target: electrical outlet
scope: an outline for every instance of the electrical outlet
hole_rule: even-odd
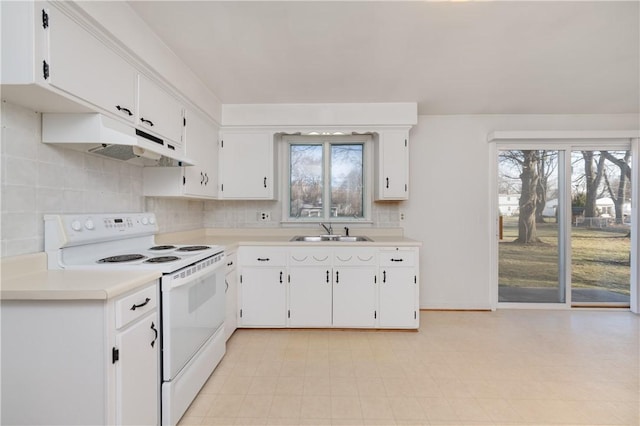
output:
[[[404,212],[400,212],[399,215],[399,219],[400,221],[404,221],[405,219],[405,214]]]
[[[258,221],[261,222],[267,222],[271,221],[271,217],[270,212],[266,211],[267,212],[263,211],[257,213]]]

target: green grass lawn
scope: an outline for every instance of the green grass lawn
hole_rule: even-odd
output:
[[[572,240],[572,288],[593,288],[606,289],[623,294],[629,295],[630,271],[629,259],[630,247],[629,228],[611,226],[603,229],[572,226],[571,232]],[[499,285],[526,287],[558,287],[558,244],[557,239],[558,227],[556,223],[538,224],[537,232],[543,243],[528,245],[513,243],[517,236],[517,217],[504,217],[503,240],[499,245]]]

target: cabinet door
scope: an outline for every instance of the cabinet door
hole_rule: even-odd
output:
[[[186,195],[192,195],[208,197],[215,197],[217,194],[217,186],[218,178],[217,174],[218,162],[218,131],[214,124],[194,112],[187,112],[186,118],[185,139],[186,156],[196,162],[196,166],[184,167],[184,191]]]
[[[379,298],[379,323],[380,327],[416,328],[418,324],[417,291],[417,276],[414,267],[382,267],[380,273]]]
[[[313,267],[291,267],[289,271],[289,307],[288,311],[289,321],[289,325],[293,327],[330,327],[332,320],[331,316],[332,304],[332,271],[330,266],[317,266]]]
[[[238,284],[236,264],[236,257],[235,253],[225,254],[227,265],[227,272],[225,278],[226,289],[225,300],[226,300],[225,307],[226,311],[225,322],[225,339],[228,340],[237,328],[238,302]]]
[[[272,135],[266,131],[261,133],[224,133],[221,137],[220,152],[220,170],[219,181],[220,187],[219,198],[230,199],[274,199],[274,164]]]
[[[409,166],[408,145],[408,136],[406,131],[388,131],[380,133],[377,150],[378,156],[378,179],[377,184],[376,199],[385,200],[401,200],[408,199],[408,170]]]
[[[182,142],[182,134],[184,125],[183,108],[179,101],[143,75],[139,75],[139,81],[138,92],[139,102],[137,126],[142,130],[154,133],[175,142]]]
[[[376,323],[376,267],[343,267],[334,269],[333,274],[333,325],[341,327],[374,327]]]
[[[132,65],[55,7],[50,7],[50,16],[49,20],[50,32],[50,84],[104,110],[133,121],[135,110],[135,93],[137,73]]]
[[[241,301],[240,322],[241,326],[259,326],[282,327],[286,326],[286,280],[284,268],[278,267],[246,267],[241,270],[240,281]]]
[[[116,335],[116,345],[119,351],[119,359],[116,363],[116,423],[124,425],[153,425],[158,424],[159,378],[158,351],[159,350],[157,310],[143,319]]]

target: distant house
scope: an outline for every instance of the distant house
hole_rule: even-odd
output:
[[[505,195],[499,195],[499,209],[500,215],[505,216],[519,215],[519,204],[520,194],[507,194]]]

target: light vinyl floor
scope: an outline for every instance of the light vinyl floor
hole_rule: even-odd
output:
[[[594,311],[500,310],[495,312],[421,311],[421,326],[419,332],[330,330],[237,330],[227,343],[227,353],[181,421],[181,425],[490,425],[514,424],[553,425],[640,425],[639,363],[640,355],[640,317],[625,311]]]

